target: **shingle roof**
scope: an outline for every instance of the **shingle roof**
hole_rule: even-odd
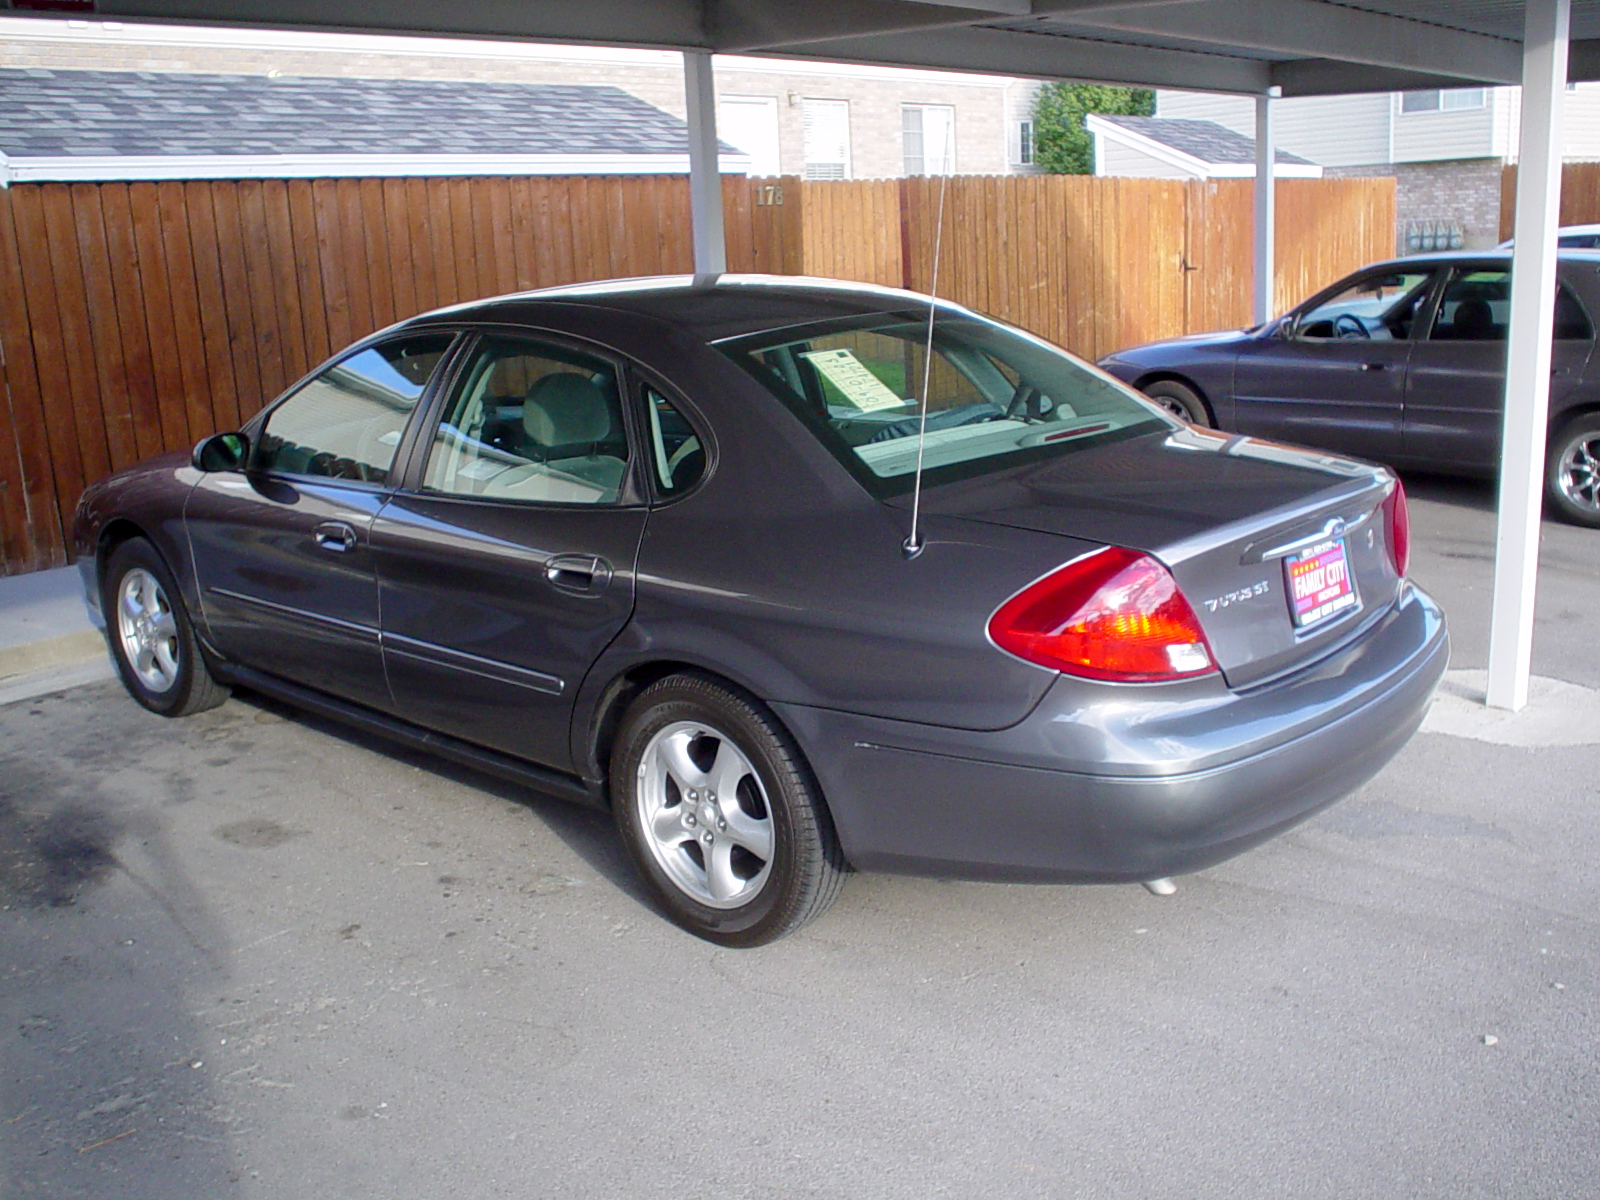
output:
[[[25,69],[0,69],[0,152],[15,158],[68,156],[462,154],[492,155],[687,154],[687,124],[614,86],[567,85]]]
[[[1100,119],[1165,145],[1209,164],[1252,164],[1255,160],[1255,144],[1253,139],[1210,120],[1103,115]],[[1308,160],[1280,149],[1276,153],[1276,163],[1315,166]]]

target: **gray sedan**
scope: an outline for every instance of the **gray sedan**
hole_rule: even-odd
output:
[[[242,427],[92,486],[75,526],[79,562],[129,693],[152,711],[175,717],[220,703],[229,687],[246,687],[614,814],[624,843],[666,913],[697,934],[730,946],[770,942],[825,910],[851,867],[1003,880],[1154,881],[1243,852],[1349,792],[1382,767],[1418,725],[1449,653],[1442,613],[1406,576],[1409,531],[1402,488],[1382,467],[1195,430],[1062,350],[964,309],[908,293],[812,280],[641,280],[488,300],[415,318],[343,351]]]
[[[1500,447],[1509,306],[1510,253],[1491,251],[1417,256],[1372,265],[1338,282],[1283,316],[1258,328],[1173,339],[1116,352],[1100,364],[1188,422],[1317,446],[1400,466],[1454,474],[1485,475],[1496,470]],[[1546,496],[1553,511],[1575,523],[1600,527],[1600,363],[1595,362],[1595,318],[1600,315],[1600,252],[1563,250],[1559,257],[1546,470]]]

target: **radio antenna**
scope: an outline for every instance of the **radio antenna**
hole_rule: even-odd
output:
[[[953,120],[947,128],[946,148],[938,203],[930,285],[927,336],[920,402],[918,441],[910,531],[902,546],[903,555],[909,560],[918,556],[925,549],[920,530],[920,496],[922,483],[929,394],[934,343],[933,337],[942,241],[942,232],[946,193],[953,160]]]

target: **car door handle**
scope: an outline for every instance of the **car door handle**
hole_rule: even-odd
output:
[[[343,553],[354,549],[357,543],[357,534],[354,528],[342,522],[325,522],[316,526],[313,532],[314,539],[318,547],[329,552]]]
[[[544,572],[547,581],[559,590],[582,595],[599,594],[609,583],[613,574],[610,564],[603,559],[594,555],[565,554],[552,557],[545,565]]]
[[[1367,362],[1359,364],[1358,369],[1364,372],[1382,371],[1386,369],[1386,364],[1379,362]]]

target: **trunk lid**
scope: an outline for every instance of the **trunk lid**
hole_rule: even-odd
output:
[[[1229,687],[1256,685],[1323,655],[1394,603],[1401,583],[1390,556],[1384,502],[1396,484],[1389,472],[1372,464],[1214,431],[1187,428],[1168,434],[1148,435],[929,489],[921,500],[927,512],[1119,545],[1150,554],[1168,566],[1196,613]],[[910,496],[893,502],[909,508]]]

